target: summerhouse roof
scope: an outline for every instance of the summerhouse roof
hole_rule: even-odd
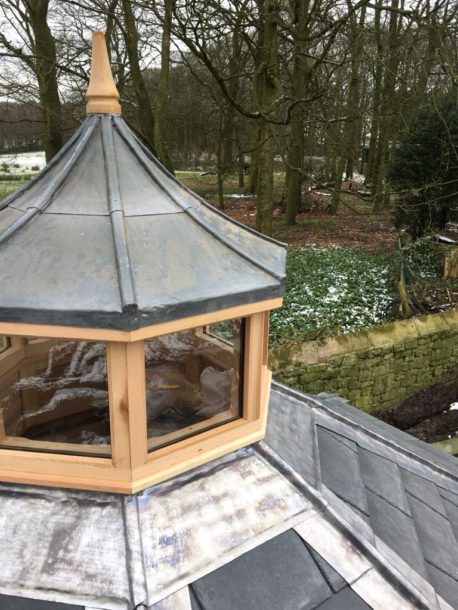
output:
[[[315,610],[356,610],[396,608],[434,610],[458,609],[458,467],[454,458],[354,408],[333,395],[308,396],[273,383],[266,440],[132,496],[0,484],[0,527],[2,532],[0,586],[0,607],[41,610],[39,599],[63,603],[54,610],[100,609],[127,610],[142,607],[154,610],[276,610],[283,608]]]
[[[130,330],[157,323],[282,296],[285,270],[286,247],[230,219],[205,202],[178,181],[148,152],[118,114],[96,114],[89,116],[67,144],[36,178],[0,204],[0,321],[12,321],[112,328]]]

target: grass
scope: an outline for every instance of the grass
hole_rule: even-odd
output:
[[[10,179],[9,181],[3,180],[5,181],[0,181],[0,203],[4,199],[9,195],[23,186],[28,180],[28,178],[24,179],[21,176],[21,179]]]

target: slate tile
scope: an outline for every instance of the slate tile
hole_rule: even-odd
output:
[[[420,500],[434,510],[445,516],[447,515],[438,489],[434,483],[422,477],[403,469],[401,469],[402,478],[405,490],[412,496]]]
[[[295,526],[295,530],[308,545],[312,547],[336,570],[341,574],[346,581],[350,584],[360,578],[362,574],[371,569],[371,563],[348,539],[345,534],[338,530],[335,526],[330,524],[322,514],[317,513]]]
[[[455,609],[458,609],[458,585],[457,581],[451,578],[447,574],[428,563],[428,568],[431,578],[432,583],[435,587],[438,594]]]
[[[412,518],[377,495],[368,490],[368,499],[370,511],[370,519],[375,535],[377,536],[423,577],[427,578],[427,572],[424,563],[422,549],[420,545]]]
[[[354,440],[348,438],[342,434],[326,428],[326,425],[322,425],[321,427],[324,428],[329,435],[349,449],[355,452],[358,452],[358,448]]]
[[[458,506],[454,504],[448,500],[444,498],[442,498],[443,503],[449,520],[455,535],[456,540],[458,540]]]
[[[382,437],[403,447],[407,448],[414,453],[421,456],[430,461],[434,465],[443,467],[445,470],[457,474],[457,464],[456,459],[435,447],[417,439],[411,435],[392,426],[348,404],[338,396],[325,393],[321,393],[314,397],[321,402],[331,410],[345,417],[367,429],[376,433]],[[428,466],[424,468],[428,471]]]
[[[318,606],[316,610],[369,610],[372,608],[367,604],[348,586],[347,586],[341,590],[323,603]]]
[[[449,502],[453,504],[458,508],[458,492],[454,493],[445,489],[441,488],[439,488],[439,492],[442,498],[444,498]]]
[[[363,481],[366,487],[407,514],[411,514],[405,494],[398,466],[393,462],[385,458],[378,456],[372,452],[359,448],[359,455]]]
[[[189,586],[190,599],[191,603],[191,610],[208,610],[210,609],[205,609],[201,604],[197,598],[197,597],[191,586]]]
[[[275,610],[312,610],[326,599],[332,595],[332,591],[308,550],[298,535],[292,529],[259,546],[215,571],[194,582],[191,587],[202,607],[206,610],[246,610],[250,609]]]
[[[306,405],[272,390],[269,406],[269,412],[265,442],[287,462],[306,480],[311,484],[315,486],[316,478],[316,469],[314,451],[314,422],[313,411]]]
[[[416,529],[424,557],[429,564],[432,564],[447,574],[452,578],[458,581],[458,546],[450,523],[447,517],[440,514],[421,501],[410,495],[409,502]]]
[[[361,478],[359,458],[356,444],[343,437],[329,432],[321,426],[317,426],[320,466],[321,464],[321,478],[324,485],[345,501],[358,509],[368,515],[368,509],[365,488]]]
[[[25,598],[0,595],[0,609],[3,610],[84,610],[84,607],[52,602]]]
[[[343,577],[322,557],[309,545],[304,542],[318,567],[325,578],[327,582],[335,594],[348,584]]]
[[[374,543],[374,536],[372,528],[370,524],[370,517],[339,498],[330,490],[323,486],[322,491],[322,495],[338,515],[341,520],[356,534],[363,537],[372,544]]]

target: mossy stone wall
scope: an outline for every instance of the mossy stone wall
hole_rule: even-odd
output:
[[[322,342],[314,341],[298,345],[290,345],[274,348],[270,354],[270,364],[274,378],[286,384],[312,394],[325,391],[335,393],[349,400],[353,405],[370,412],[396,407],[413,394],[453,375],[458,379],[458,309],[444,313],[416,317],[408,320],[395,322],[357,333],[330,338]]]

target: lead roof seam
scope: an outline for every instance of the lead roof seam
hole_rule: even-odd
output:
[[[115,252],[118,278],[122,305],[123,309],[128,306],[137,306],[137,302],[128,246],[126,231],[124,221],[124,212],[120,190],[116,155],[114,147],[113,136],[111,126],[111,115],[101,117],[101,132],[107,191]]]
[[[85,148],[93,133],[95,128],[95,123],[91,122],[87,127],[81,131],[81,136],[78,140],[75,149],[57,178],[46,187],[40,198],[41,202],[37,205],[28,207],[21,217],[7,227],[4,231],[0,233],[0,246],[4,243],[33,218],[48,207],[52,201],[56,193],[61,189]]]
[[[174,182],[199,201],[203,206],[222,218],[254,235],[258,238],[276,245],[282,247],[287,250],[288,246],[287,244],[271,237],[260,233],[254,229],[234,219],[229,217],[221,211],[209,204],[201,197],[181,182],[164,166],[160,162],[143,144],[135,134],[132,134],[135,140],[146,155],[158,168],[163,173],[167,175],[169,179]]]
[[[130,604],[136,604],[134,591],[133,580],[131,572],[129,568],[129,561],[131,557],[131,551],[130,547],[128,543],[128,532],[126,520],[127,519],[126,514],[125,499],[121,498],[120,506],[121,505],[122,522],[124,537],[125,559],[126,574],[127,578],[130,598]]]
[[[419,602],[419,608],[426,608],[422,599],[422,595],[403,573],[386,561],[383,555],[373,544],[368,541],[343,518],[339,513],[323,496],[319,491],[314,488],[269,446],[263,440],[257,444],[257,451],[295,486],[310,500],[317,510],[329,524],[343,534],[358,551],[372,563],[372,567],[391,578],[385,578],[393,586],[397,587],[406,594],[412,597]],[[427,582],[422,576],[418,575],[422,579]]]
[[[320,456],[318,436],[317,429],[317,425],[315,419],[315,414],[311,408],[311,421],[312,433],[313,441],[312,454],[314,461],[314,467],[315,483],[317,487],[322,486],[322,477]]]
[[[83,213],[65,212],[61,212],[45,211],[44,213],[49,216],[51,215],[56,216],[71,216],[97,218],[106,218],[111,214],[93,214]],[[155,214],[137,214],[125,215],[125,217],[132,218],[139,218],[154,216],[174,216],[178,214],[183,214],[184,210],[179,212],[162,212]],[[12,206],[7,206],[11,209],[24,213],[24,211],[11,205]]]
[[[324,410],[316,409],[317,415],[321,419],[320,423],[323,427],[352,441],[357,443],[360,448],[364,449],[378,457],[382,457],[406,470],[422,477],[440,487],[447,489],[447,483],[456,487],[457,481],[453,473],[436,467],[416,453],[392,443],[388,440],[375,433],[371,433],[369,429],[364,426],[343,420],[339,416],[333,417],[333,413]],[[310,405],[313,411],[315,406]],[[424,472],[425,467],[429,472]],[[402,463],[398,462],[402,459]]]
[[[135,521],[138,529],[138,533],[140,542],[140,549],[142,570],[144,586],[144,599],[146,603],[148,600],[148,590],[147,573],[147,569],[145,561],[145,551],[144,547],[143,538],[141,534],[141,522],[139,502],[138,503],[139,494],[135,494],[134,500],[135,508]]]
[[[339,574],[345,584],[335,591],[334,586],[331,582],[331,578],[328,574],[316,559],[314,554],[318,555],[322,560],[324,562],[328,564],[331,570],[333,570],[338,574],[322,556],[309,545],[307,543],[304,538],[301,537],[295,529],[294,532],[301,542],[306,548],[321,575],[329,587],[333,595],[338,593],[344,587],[349,585],[348,581],[347,581]]]
[[[369,437],[386,446],[390,449],[426,466],[436,474],[448,479],[458,482],[458,476],[444,467],[438,466],[428,458],[398,444],[398,442],[391,440],[353,420],[337,412],[331,407],[321,402],[316,398],[289,387],[275,380],[275,385],[283,392],[290,397],[294,399],[301,405],[303,405],[303,398],[306,398],[308,406],[328,416],[329,419],[334,420],[344,426],[360,432]]]
[[[8,206],[20,196],[26,192],[43,178],[64,156],[67,151],[81,136],[86,127],[86,121],[74,133],[58,152],[44,167],[38,174],[19,189],[3,200],[0,204],[0,210],[1,210]],[[94,121],[91,116],[87,121],[95,122]]]
[[[359,447],[373,454],[378,457],[382,457],[394,464],[407,471],[422,477],[434,484],[445,489],[449,489],[447,485],[452,486],[457,490],[458,477],[451,471],[438,467],[432,462],[415,452],[376,433],[372,433],[370,429],[358,424],[354,430],[355,435],[350,438],[357,443]],[[329,424],[335,432],[344,436],[351,433],[347,429],[352,427],[337,419],[334,420],[329,413],[322,413],[323,418],[329,420]]]
[[[114,117],[115,126],[118,132],[139,161],[148,174],[154,181],[173,201],[179,207],[197,224],[218,241],[234,252],[253,266],[257,267],[263,272],[280,281],[285,277],[269,269],[257,261],[252,260],[249,256],[207,225],[200,219],[195,216],[194,209],[189,206],[184,207],[175,196],[171,193],[169,189],[158,181],[156,177],[147,164],[143,160],[141,156],[145,154],[143,150],[138,146],[136,140],[132,138],[133,142],[131,142],[129,137],[131,134],[127,134],[124,124],[118,117]],[[200,199],[193,193],[193,195],[200,203]]]

